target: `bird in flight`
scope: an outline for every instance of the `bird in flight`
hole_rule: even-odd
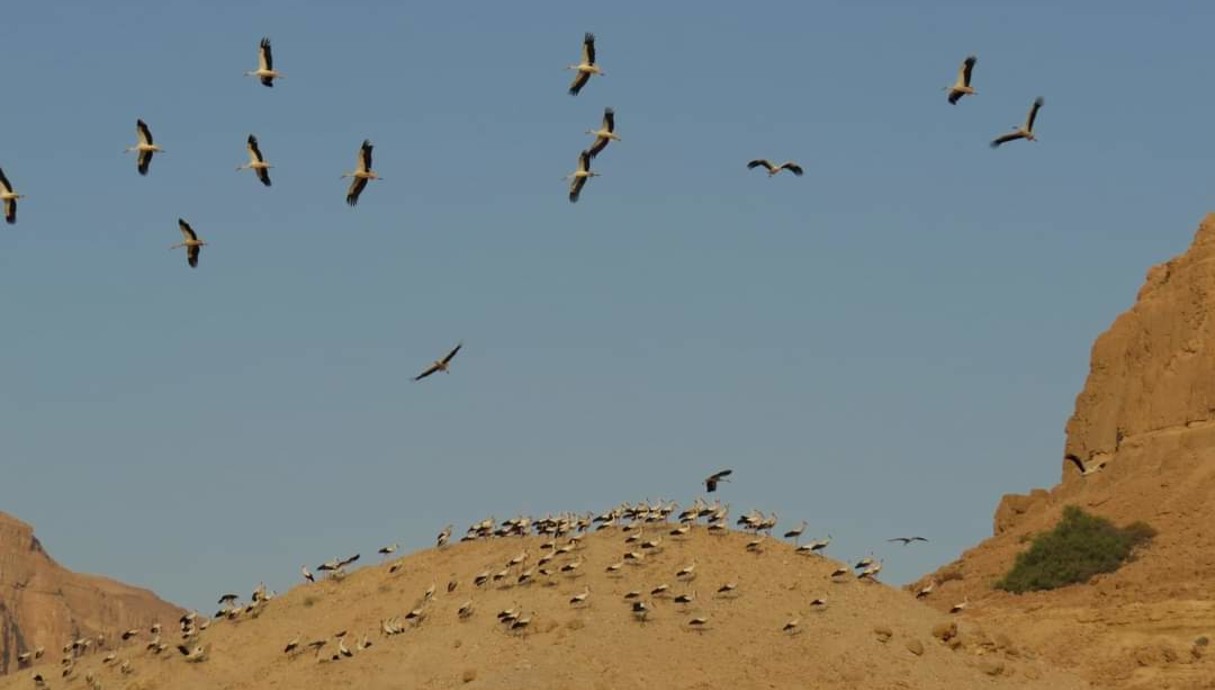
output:
[[[254,170],[258,178],[264,186],[271,187],[271,181],[267,170],[273,166],[266,162],[260,150],[257,138],[253,134],[249,134],[247,141],[247,149],[249,157],[249,163],[236,168],[237,171],[249,169]]]
[[[1105,467],[1106,462],[1102,462],[1092,467],[1087,467],[1085,463],[1075,454],[1069,453],[1065,455],[1065,459],[1073,463],[1077,468],[1081,476],[1087,476],[1100,471]]]
[[[0,171],[0,201],[3,201],[4,207],[4,213],[6,222],[10,224],[15,224],[16,218],[17,200],[25,196],[14,192],[11,184],[1,168]]]
[[[707,492],[715,492],[719,482],[729,482],[730,480],[726,478],[731,475],[733,471],[730,469],[726,469],[715,473],[704,479],[704,482]]]
[[[566,69],[577,71],[569,89],[569,94],[576,97],[589,80],[592,74],[601,76],[605,76],[596,62],[595,39],[594,34],[587,32],[584,36],[582,51],[582,59],[580,63],[575,65],[568,65]]]
[[[905,546],[912,542],[918,541],[922,541],[927,542],[927,539],[919,536],[914,536],[912,537],[898,537],[886,540],[889,542],[902,542],[904,546]]]
[[[419,381],[439,371],[443,371],[449,373],[449,364],[462,347],[462,343],[459,343],[445,356],[441,359],[434,361],[429,367],[414,378],[414,381]]]
[[[1033,132],[1033,128],[1038,111],[1044,105],[1044,99],[1038,96],[1033,103],[1027,117],[1026,121],[1024,125],[1014,127],[1014,131],[1000,136],[993,140],[990,145],[994,149],[1005,143],[1019,139],[1025,139],[1029,141],[1036,141],[1036,136]]]
[[[614,110],[609,107],[604,110],[602,125],[599,130],[587,130],[586,133],[597,136],[589,150],[589,154],[593,158],[599,154],[613,140],[618,141],[621,139],[615,133],[615,125]]]
[[[245,76],[254,76],[259,78],[261,83],[267,87],[273,87],[273,80],[277,78],[283,78],[282,74],[273,69],[273,59],[270,42],[269,38],[262,38],[259,45],[259,66],[256,70],[245,72]]]
[[[948,91],[948,102],[955,105],[962,96],[967,95],[973,95],[978,93],[970,86],[972,71],[977,59],[974,55],[966,57],[960,68],[956,82],[949,86],[943,88]]]
[[[747,165],[747,169],[753,169],[761,166],[767,169],[769,176],[774,176],[782,170],[787,169],[795,175],[800,176],[804,175],[802,167],[792,161],[787,161],[778,166],[774,166],[771,162],[766,159],[756,159],[751,161]]]
[[[127,147],[123,152],[137,152],[137,169],[140,175],[146,175],[153,155],[158,152],[165,152],[162,148],[154,143],[153,137],[146,123],[141,119],[137,119],[137,132],[138,142],[135,146]]]
[[[590,163],[591,155],[589,151],[585,150],[579,153],[578,166],[576,171],[563,178],[571,180],[569,192],[569,200],[572,204],[577,202],[583,187],[590,177],[599,176],[600,173],[590,171]]]
[[[183,242],[171,246],[170,250],[182,247],[187,248],[187,258],[189,266],[193,268],[197,267],[201,248],[208,243],[199,239],[196,233],[185,220],[179,218],[179,228],[183,237]]]
[[[353,178],[347,193],[346,202],[352,207],[357,204],[359,197],[369,180],[382,179],[372,168],[372,155],[373,145],[370,141],[365,139],[362,144],[358,156],[356,170],[342,174],[343,178],[349,177]]]

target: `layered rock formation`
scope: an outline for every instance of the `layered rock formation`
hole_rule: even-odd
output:
[[[132,587],[104,578],[78,574],[66,570],[48,556],[30,526],[4,513],[0,513],[0,674],[15,670],[19,653],[42,647],[53,664],[65,643],[78,637],[105,634],[112,640],[119,631],[134,627],[147,627],[157,621],[172,623],[181,613],[180,609],[159,599],[149,591]]]
[[[995,513],[994,537],[963,554],[962,558],[911,586],[917,587],[934,578],[941,582],[931,599],[942,609],[969,596],[968,617],[1004,626],[1023,639],[1036,640],[1042,653],[1056,662],[1080,665],[1099,687],[1186,688],[1211,687],[1215,666],[1196,639],[1215,637],[1215,317],[1215,215],[1208,215],[1185,254],[1150,269],[1134,305],[1098,337],[1092,349],[1090,373],[1067,426],[1065,453],[1077,455],[1089,468],[1105,465],[1100,471],[1083,477],[1072,463],[1062,459],[1062,482],[1051,490],[1005,496]],[[1019,596],[993,591],[991,584],[1006,572],[1033,533],[1051,528],[1067,504],[1075,504],[1121,524],[1143,520],[1160,533],[1136,561],[1092,583]]]

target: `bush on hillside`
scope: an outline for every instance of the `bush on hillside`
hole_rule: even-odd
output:
[[[1135,549],[1149,542],[1156,534],[1155,530],[1143,522],[1137,522],[1123,528],[1117,527],[1107,519],[1087,513],[1076,506],[1065,506],[1062,518],[1053,530],[1037,535],[1029,549],[1018,555],[1014,566],[995,586],[1000,589],[1015,593],[1039,590],[1049,590],[1066,585],[1086,582],[1099,573],[1114,572],[1134,555]]]

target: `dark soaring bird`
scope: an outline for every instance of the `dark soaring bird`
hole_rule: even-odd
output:
[[[925,538],[917,536],[911,537],[898,537],[886,540],[889,542],[902,542],[904,546],[912,542],[917,541],[922,541],[926,542],[929,541]]]
[[[1025,124],[1020,126],[1014,126],[1014,131],[1000,136],[993,140],[990,145],[994,149],[1005,143],[1019,139],[1025,139],[1029,141],[1036,141],[1036,137],[1033,132],[1033,128],[1038,111],[1044,105],[1044,99],[1038,96],[1033,103],[1027,117]]]
[[[791,161],[787,161],[778,166],[775,165],[766,159],[756,159],[751,161],[747,165],[747,169],[753,169],[761,166],[767,169],[769,176],[774,176],[783,169],[788,170],[797,176],[802,176],[804,171],[799,165]]]
[[[706,492],[715,492],[719,482],[726,482],[731,481],[725,478],[732,474],[732,469],[726,469],[713,474],[703,480],[706,488]]]
[[[443,371],[449,373],[449,364],[462,347],[462,343],[459,343],[445,356],[441,359],[435,361],[429,367],[414,378],[414,381],[419,381],[439,371]]]

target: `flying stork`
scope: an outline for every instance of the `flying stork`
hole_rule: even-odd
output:
[[[193,268],[197,267],[201,248],[208,243],[199,239],[196,233],[185,220],[179,218],[179,228],[183,236],[183,242],[171,246],[170,250],[182,247],[187,248],[187,257],[189,266]]]
[[[372,153],[373,145],[369,140],[365,139],[362,144],[358,156],[356,171],[344,173],[341,178],[353,178],[347,193],[346,202],[352,207],[356,205],[359,197],[369,180],[383,179],[372,168]]]
[[[798,176],[802,176],[804,171],[801,166],[792,161],[787,161],[778,166],[774,165],[767,159],[755,159],[747,163],[747,169],[753,169],[757,167],[762,167],[766,168],[770,177],[779,173],[782,169],[786,169]]]
[[[565,69],[577,71],[575,77],[568,90],[570,95],[575,96],[579,93],[589,80],[592,74],[605,76],[596,62],[595,51],[595,38],[593,33],[587,32],[584,37],[581,63],[574,65],[568,65]]]
[[[138,141],[137,145],[125,148],[124,152],[137,152],[137,169],[140,175],[146,175],[153,155],[158,152],[163,153],[164,151],[160,146],[155,144],[153,137],[146,123],[141,119],[137,119],[137,131]]]
[[[284,77],[281,73],[273,69],[273,59],[269,37],[261,39],[259,46],[259,64],[258,69],[251,71],[245,72],[245,76],[251,76],[258,77],[262,85],[269,87],[273,87],[273,79]]]
[[[950,104],[956,104],[961,97],[965,95],[974,95],[978,93],[970,86],[972,72],[977,59],[974,55],[969,55],[963,62],[959,70],[957,79],[953,85],[942,87],[949,92],[947,98]]]
[[[893,538],[886,540],[889,542],[901,542],[905,546],[912,542],[919,541],[927,542],[927,539],[919,536],[915,536],[911,537],[899,537]]]
[[[264,186],[271,187],[271,182],[268,171],[272,166],[265,161],[263,155],[260,150],[257,138],[253,134],[249,134],[247,141],[247,149],[249,157],[249,162],[236,168],[237,171],[245,170],[249,169],[254,170],[258,178]]]
[[[587,149],[579,153],[578,165],[577,170],[562,179],[570,179],[569,202],[576,203],[580,196],[581,191],[588,178],[601,175],[599,173],[590,171],[590,164],[591,154]]]
[[[595,157],[613,140],[618,141],[621,139],[615,133],[614,108],[607,107],[604,111],[602,124],[599,130],[588,130],[584,133],[596,136],[596,138],[589,150],[591,158]]]
[[[462,342],[456,345],[450,352],[441,359],[434,361],[429,367],[414,378],[414,381],[419,381],[439,371],[450,373],[449,370],[449,364],[462,347]]]
[[[993,140],[990,144],[991,148],[996,148],[1005,143],[1019,139],[1025,139],[1029,141],[1036,141],[1036,137],[1033,132],[1033,128],[1036,117],[1039,110],[1044,104],[1044,99],[1038,96],[1033,103],[1027,117],[1025,124],[1021,126],[1014,126],[1014,131],[1000,136]]]
[[[703,480],[706,488],[706,492],[715,492],[719,482],[729,482],[730,480],[726,478],[733,473],[732,469],[727,469],[716,472]]]
[[[1073,463],[1077,468],[1082,477],[1090,475],[1100,471],[1105,467],[1106,463],[1102,462],[1091,467],[1086,466],[1086,463],[1080,459],[1077,455],[1069,453],[1065,455],[1065,459]]]
[[[4,204],[4,209],[5,219],[8,224],[15,224],[16,220],[16,212],[17,206],[16,201],[24,197],[24,195],[14,193],[12,186],[2,169],[0,169],[0,199]]]

